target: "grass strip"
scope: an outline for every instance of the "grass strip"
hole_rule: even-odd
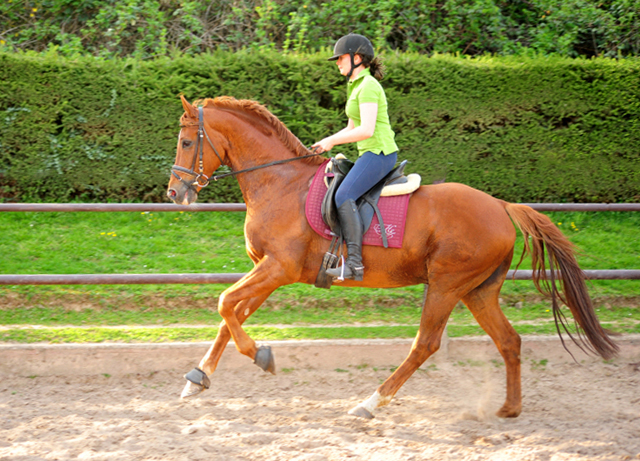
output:
[[[0,342],[24,344],[41,343],[61,344],[72,343],[103,343],[107,342],[130,343],[196,342],[213,340],[218,331],[217,327],[118,327],[114,328],[96,327],[80,328],[66,327],[64,328],[9,328],[0,331]],[[244,329],[256,340],[303,340],[326,339],[377,339],[414,338],[418,330],[418,325],[395,325],[393,326],[347,326],[325,327],[295,327],[249,326]],[[556,335],[556,329],[553,323],[527,324],[513,326],[520,335]],[[449,337],[476,336],[485,334],[478,325],[449,325],[447,330]],[[636,323],[603,325],[620,333],[640,333],[640,324]]]
[[[0,342],[8,342],[25,344],[46,342],[54,344],[65,343],[101,343],[108,342],[131,343],[192,342],[205,341],[213,341],[219,328],[211,327],[194,328],[174,327],[146,328],[142,327],[112,328],[93,327],[89,328],[70,328],[9,329],[0,331]],[[274,327],[245,327],[246,332],[256,340],[348,339],[393,338],[407,338],[415,336],[418,326],[381,326],[379,327],[290,327],[286,328]]]
[[[0,254],[12,255],[3,259],[0,273],[18,274],[209,273],[247,272],[254,266],[247,256],[243,231],[245,213],[232,212],[86,213],[36,213],[4,212],[0,215]],[[582,269],[637,269],[640,265],[640,212],[559,212],[546,213],[568,238],[583,251],[577,257]],[[43,297],[57,295],[82,302],[90,298],[92,303],[105,304],[125,302],[136,304],[138,299],[156,295],[167,299],[186,296],[194,300],[208,299],[215,309],[215,300],[226,286],[220,285],[97,285],[93,286],[18,286],[0,287],[0,306],[7,302],[3,297],[24,296]],[[412,287],[378,291],[360,288],[321,290],[300,284],[279,288],[272,298],[275,303],[289,299],[321,299],[326,303],[344,304],[344,299],[357,304],[362,298],[373,299],[388,294],[420,300],[423,287]],[[589,282],[591,294],[605,296],[638,296],[638,281],[619,280]],[[508,281],[501,292],[503,296],[515,298],[537,295],[532,283]],[[511,269],[516,266],[522,247],[522,237],[519,232]],[[527,259],[520,268],[529,269],[531,264]]]
[[[217,326],[222,320],[218,313],[205,307],[182,308],[177,303],[175,307],[155,308],[109,308],[97,309],[85,308],[77,310],[61,306],[62,301],[55,306],[0,308],[0,326],[14,327],[23,326],[58,327],[74,326],[81,327],[123,327],[150,326],[161,327],[198,326]],[[382,305],[364,302],[358,305],[350,305],[344,299],[342,305],[312,306],[290,303],[263,307],[244,324],[248,327],[278,325],[310,327],[314,326],[355,325],[413,325],[418,323],[420,318],[419,302],[410,303],[408,299],[386,299]],[[525,303],[518,307],[505,305],[502,309],[509,321],[515,324],[529,322],[537,323],[552,322],[553,318],[549,303]],[[640,322],[640,309],[636,307],[624,307],[625,303],[637,305],[638,299],[618,299],[619,306],[600,307],[601,303],[595,302],[596,313],[601,322],[610,323]],[[476,324],[473,316],[465,306],[459,306],[454,309],[449,319],[448,326],[457,325]],[[571,316],[566,308],[565,313]]]

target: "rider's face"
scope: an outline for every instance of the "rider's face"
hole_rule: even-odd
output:
[[[344,54],[339,57],[336,62],[340,72],[343,76],[347,76],[351,70],[351,63],[350,54]],[[357,53],[354,57],[354,62],[356,65],[360,63],[362,58]]]

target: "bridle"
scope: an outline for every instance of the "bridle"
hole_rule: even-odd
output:
[[[194,190],[197,187],[203,188],[209,185],[211,178],[215,181],[222,178],[239,174],[271,166],[321,155],[321,153],[316,153],[317,148],[314,148],[312,154],[275,161],[265,164],[245,169],[208,177],[204,174],[203,159],[203,149],[205,137],[219,160],[221,165],[223,165],[223,160],[207,133],[204,126],[203,115],[203,108],[198,106],[198,129],[195,152],[190,169],[174,164],[171,169],[171,174],[190,188]],[[185,173],[194,179],[185,179],[177,173]],[[196,161],[198,164],[198,172],[195,171]],[[184,127],[194,125],[180,125]]]
[[[211,179],[204,174],[203,159],[204,137],[206,138],[219,160],[221,165],[223,164],[222,158],[209,137],[204,127],[203,114],[203,108],[198,106],[198,129],[195,152],[190,169],[174,164],[171,169],[171,174],[186,185],[191,189],[195,189],[195,187],[206,187]],[[186,180],[178,174],[178,172],[185,173],[191,176],[192,180]],[[198,163],[198,173],[195,172],[196,160]],[[185,126],[193,126],[191,125],[182,125]],[[214,176],[214,180],[218,179]]]

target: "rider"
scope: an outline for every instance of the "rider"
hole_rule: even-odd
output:
[[[359,198],[390,172],[396,164],[398,148],[394,140],[395,135],[390,126],[385,93],[379,81],[383,78],[383,68],[380,58],[376,58],[372,44],[366,37],[358,34],[349,34],[339,39],[335,45],[333,56],[328,59],[336,62],[341,74],[348,78],[346,113],[348,120],[347,127],[336,133],[319,141],[312,146],[320,152],[327,152],[337,145],[356,142],[359,157],[336,191],[335,198],[340,224],[347,247],[348,256],[343,267],[329,269],[325,272],[334,277],[350,278],[359,281],[363,278],[362,248],[363,226],[355,201]]]

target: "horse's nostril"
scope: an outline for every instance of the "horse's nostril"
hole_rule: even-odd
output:
[[[175,190],[171,189],[169,189],[169,191],[167,193],[168,197],[171,198],[175,198],[177,196],[177,192]]]

